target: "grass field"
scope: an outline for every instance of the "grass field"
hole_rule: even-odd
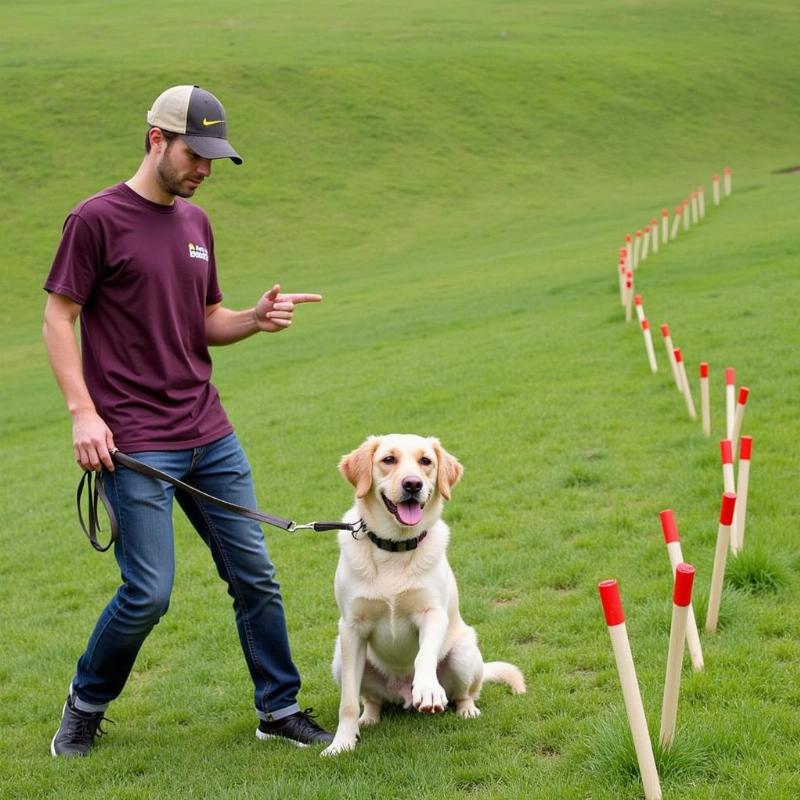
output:
[[[0,797],[5,798],[488,798],[622,799],[643,797],[596,585],[607,576],[619,579],[650,728],[657,733],[669,629],[671,582],[657,512],[675,508],[686,558],[695,564],[698,619],[706,606],[722,485],[718,451],[724,420],[723,369],[731,364],[751,391],[744,432],[755,437],[745,552],[729,565],[719,633],[702,636],[707,669],[693,674],[686,660],[675,748],[658,756],[665,798],[795,798],[800,796],[800,559],[798,555],[798,338],[800,176],[776,171],[800,163],[796,2],[577,2],[276,2],[10,2],[0,7],[0,62],[4,116],[0,170],[7,191],[0,201],[2,316],[3,524],[0,528]],[[88,760],[54,760],[47,750],[77,658],[118,577],[113,558],[93,553],[77,528],[69,419],[46,362],[40,334],[43,284],[67,211],[83,198],[135,172],[151,99],[168,85],[194,82],[218,94],[228,110],[230,136],[246,165],[219,164],[195,199],[211,214],[226,305],[245,308],[277,279],[288,290],[322,292],[324,304],[302,308],[291,332],[215,350],[215,382],[254,466],[261,508],[299,520],[337,518],[351,503],[351,490],[336,473],[337,460],[371,433],[406,431],[437,435],[466,468],[446,513],[464,618],[477,628],[485,657],[519,663],[530,689],[522,698],[488,685],[478,721],[395,713],[364,733],[357,752],[333,760],[255,740],[250,688],[227,597],[201,542],[181,518],[177,524],[178,572],[171,609],[147,641],[125,692],[108,712],[116,722]],[[656,340],[661,373],[651,376],[638,330],[622,322],[614,266],[622,237],[705,183],[708,217],[640,268],[636,279],[653,326],[668,321],[693,377],[701,359],[711,364],[713,433],[709,441],[687,417]],[[323,725],[335,727],[339,694],[328,669],[337,626],[331,583],[338,553],[332,536],[268,532],[282,584],[294,654],[305,680],[301,704],[313,705]],[[719,209],[710,206],[710,175],[728,164],[734,169],[734,193]]]

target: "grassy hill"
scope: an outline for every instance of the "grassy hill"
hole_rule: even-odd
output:
[[[0,63],[5,121],[0,156],[6,192],[0,202],[4,448],[0,664],[0,797],[216,797],[630,798],[642,796],[626,741],[621,695],[596,592],[599,579],[619,578],[651,730],[657,731],[668,635],[670,582],[657,514],[675,508],[687,558],[697,566],[698,614],[708,590],[721,483],[717,445],[724,415],[723,368],[731,365],[752,393],[744,430],[755,439],[746,550],[729,568],[721,632],[705,639],[706,671],[684,673],[677,748],[662,762],[665,798],[797,797],[798,559],[796,555],[798,432],[797,299],[800,295],[797,174],[775,172],[800,163],[797,141],[798,13],[794,3],[423,2],[200,3],[6,3],[0,11]],[[87,195],[132,174],[139,162],[148,104],[168,85],[195,82],[221,96],[244,167],[221,162],[195,199],[212,216],[225,303],[244,308],[277,279],[289,290],[322,292],[324,304],[301,309],[293,331],[215,351],[215,382],[253,462],[261,507],[299,520],[338,517],[352,502],[335,462],[370,433],[404,430],[437,435],[467,468],[447,512],[464,618],[478,629],[485,657],[512,660],[526,672],[530,692],[521,699],[487,686],[477,722],[394,714],[364,735],[357,753],[331,762],[254,741],[249,685],[224,590],[198,537],[177,517],[178,574],[171,611],[147,641],[127,690],[109,711],[117,723],[92,758],[76,764],[53,761],[46,752],[72,671],[98,613],[116,586],[116,566],[82,542],[74,517],[70,423],[46,363],[40,333],[43,282],[67,211]],[[621,238],[701,184],[706,186],[708,217],[644,264],[636,276],[653,327],[667,321],[694,377],[699,360],[712,364],[714,427],[710,441],[687,418],[656,341],[661,373],[651,377],[638,330],[623,323],[614,269]],[[337,553],[333,538],[267,533],[283,587],[295,655],[304,677],[303,701],[334,727],[339,695],[328,670],[337,621],[331,588]],[[710,206],[710,175],[728,164],[734,168],[734,193],[718,209]]]

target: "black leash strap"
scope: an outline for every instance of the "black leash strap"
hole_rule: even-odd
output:
[[[116,450],[111,456],[115,463],[157,480],[163,480],[193,496],[219,506],[249,519],[276,527],[289,532],[305,529],[321,532],[340,530],[350,530],[354,535],[364,529],[363,521],[358,523],[330,522],[313,522],[299,525],[292,521],[232,503],[206,493],[166,473]],[[104,489],[102,474],[86,470],[78,485],[77,496],[78,517],[80,525],[93,547],[100,552],[106,552],[117,538],[118,527],[116,517]],[[110,539],[104,547],[97,539],[97,532],[101,530],[98,513],[98,503],[102,503],[109,517]],[[82,508],[82,497],[85,488],[87,495],[87,516],[85,519]]]

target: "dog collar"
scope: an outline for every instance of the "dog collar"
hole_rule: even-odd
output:
[[[383,539],[379,537],[371,531],[367,529],[367,537],[380,549],[392,552],[405,552],[416,549],[426,537],[428,532],[424,531],[417,537],[410,539],[398,541],[394,540]]]

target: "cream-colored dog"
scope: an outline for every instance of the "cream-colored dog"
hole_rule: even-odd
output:
[[[464,469],[434,438],[394,434],[371,438],[340,461],[339,469],[356,490],[356,503],[344,518],[349,523],[363,522],[364,530],[355,537],[349,532],[339,533],[340,557],[335,578],[335,593],[340,615],[333,664],[333,675],[341,687],[339,722],[334,740],[322,753],[329,756],[356,748],[360,726],[377,724],[384,701],[427,713],[441,712],[452,702],[458,715],[466,719],[481,714],[475,703],[484,681],[504,682],[517,694],[525,691],[524,677],[516,666],[502,662],[483,663],[475,632],[460,616],[456,580],[446,557],[449,529],[440,518],[443,506]],[[365,705],[359,718],[360,697]]]

